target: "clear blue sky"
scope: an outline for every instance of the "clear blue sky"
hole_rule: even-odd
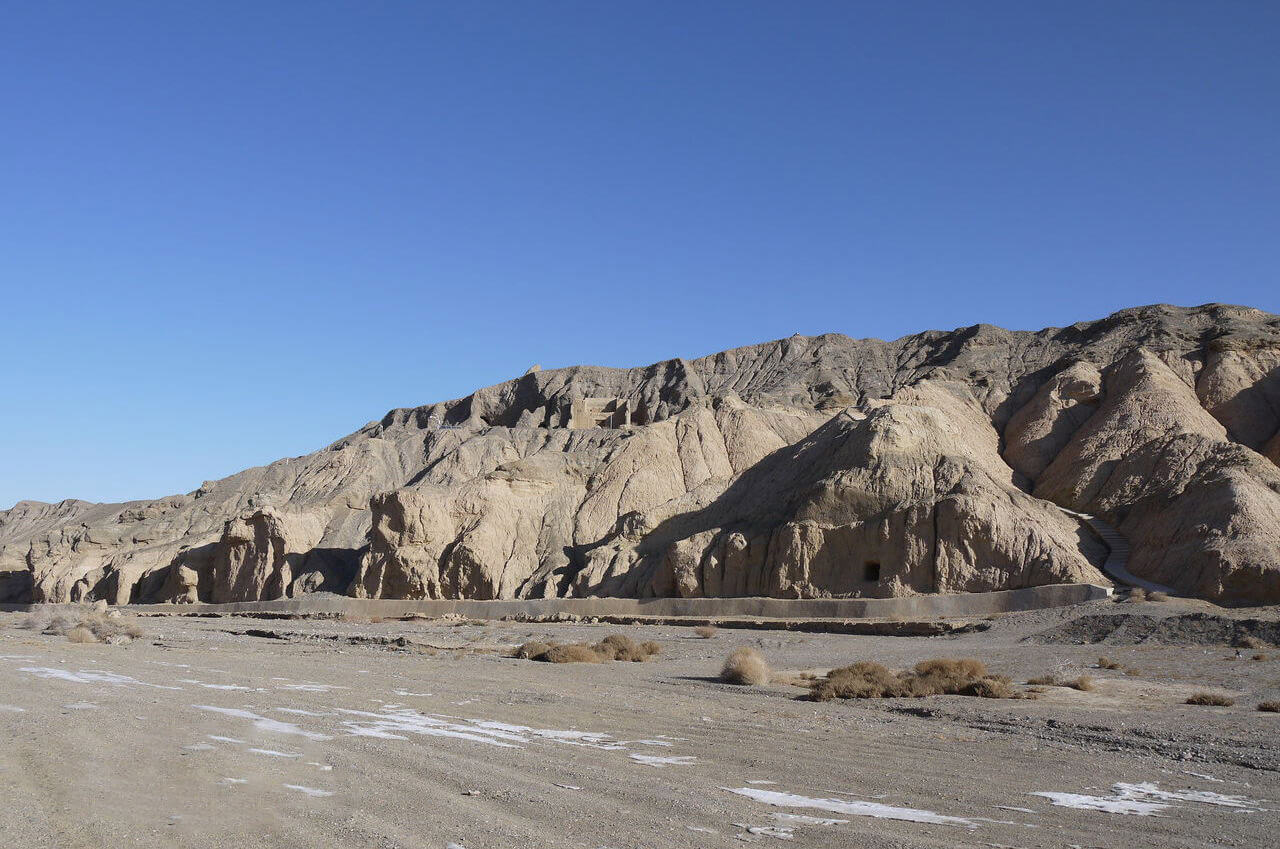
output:
[[[1265,2],[663,2],[62,2],[7,3],[0,31],[0,357],[0,507],[22,498],[118,500],[189,491],[206,479],[321,447],[390,409],[454,397],[522,373],[531,363],[637,365],[805,332],[887,337],[984,321],[1018,329],[1067,324],[1136,304],[1229,301],[1280,313],[1280,4]]]

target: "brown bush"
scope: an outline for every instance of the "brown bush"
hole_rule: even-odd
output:
[[[699,626],[694,629],[694,634],[700,638],[705,639],[710,639],[716,636],[718,629],[713,625],[706,625],[702,626]]]
[[[1147,601],[1147,593],[1142,587],[1134,587],[1130,589],[1125,600],[1129,603],[1135,603]]]
[[[947,694],[992,698],[1025,698],[1023,694],[1013,688],[1011,680],[1005,676],[988,674],[984,664],[974,659],[936,659],[918,663],[912,670],[895,673],[879,663],[864,661],[833,670],[823,679],[815,681],[811,686],[810,698],[820,701],[855,698],[919,697]]]
[[[91,605],[78,605],[67,609],[52,611],[41,607],[30,613],[17,627],[39,631],[44,634],[67,636],[74,642],[106,642],[114,644],[124,643],[143,637],[144,631],[135,620],[122,617],[117,611],[107,615]],[[70,636],[72,632],[77,632],[74,638]]]
[[[69,641],[75,643],[98,643],[100,639],[89,629],[82,626],[78,626],[68,631],[66,636]]]
[[[515,653],[515,657],[528,660],[536,660],[541,659],[552,646],[552,644],[541,641],[532,640],[525,643],[518,648]]]
[[[1058,684],[1056,676],[1052,675],[1044,675],[1031,678],[1029,678],[1026,683],[1030,685],[1051,686],[1057,686]]]
[[[727,683],[742,685],[759,685],[768,683],[770,679],[770,669],[766,661],[755,649],[748,647],[739,647],[728,656],[721,670],[720,679]]]
[[[607,636],[593,647],[594,651],[604,659],[637,662],[647,661],[651,656],[660,652],[661,648],[657,643],[650,641],[638,644],[629,637],[623,634],[612,634]]]
[[[811,686],[811,698],[818,701],[837,699],[894,697],[912,695],[905,682],[881,664],[869,661],[862,661],[851,665],[831,670],[825,678],[814,682]]]
[[[1147,593],[1147,600],[1153,602],[1167,602],[1171,600],[1171,598],[1169,594],[1162,591],[1155,591]]]
[[[1280,713],[1280,701],[1273,700],[1269,701],[1265,701],[1258,704],[1256,710],[1264,712],[1275,712]]]
[[[1081,691],[1092,691],[1096,689],[1093,677],[1086,675],[1081,675],[1075,679],[1064,684],[1064,686],[1072,688]]]
[[[1256,653],[1251,656],[1252,661],[1265,661],[1269,659],[1268,655],[1264,653]]]
[[[555,663],[599,663],[607,659],[595,651],[592,647],[582,644],[553,645],[544,655],[534,659]]]
[[[1187,699],[1185,703],[1191,705],[1218,706],[1231,706],[1235,704],[1234,699],[1224,695],[1205,692],[1197,692]]]
[[[1251,635],[1247,635],[1239,638],[1234,641],[1233,646],[1240,648],[1257,650],[1269,647],[1267,643]]]
[[[1122,665],[1119,663],[1104,656],[1098,658],[1097,665],[1099,668],[1111,670],[1120,669]]]

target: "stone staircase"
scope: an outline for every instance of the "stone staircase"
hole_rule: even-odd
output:
[[[1130,549],[1127,539],[1105,521],[1094,516],[1059,507],[1064,512],[1088,524],[1109,549],[1108,555],[1102,567],[1102,571],[1115,582],[1133,587],[1138,587],[1151,592],[1175,593],[1171,588],[1133,575],[1127,568]]]

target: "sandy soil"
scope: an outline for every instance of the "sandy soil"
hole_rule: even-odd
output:
[[[16,628],[22,614],[0,614],[0,834],[11,847],[558,847],[727,847],[750,843],[817,847],[1273,846],[1280,819],[1280,715],[1255,712],[1259,700],[1280,698],[1280,652],[1256,661],[1222,645],[1052,645],[1027,639],[1083,615],[1171,615],[1204,606],[1100,604],[1004,616],[984,632],[944,637],[875,637],[723,629],[707,641],[680,627],[555,624],[143,618],[146,637],[127,645],[81,644]],[[797,673],[870,658],[898,667],[933,657],[977,657],[1019,681],[1051,671],[1097,678],[1093,693],[1052,687],[1034,702],[956,698],[813,703],[795,686],[732,687],[713,679],[724,656],[736,645],[755,645],[777,669]],[[664,652],[647,664],[551,665],[513,659],[503,654],[528,637],[593,641],[616,631],[659,642]],[[1235,707],[1185,706],[1186,695],[1206,688],[1235,695]],[[1102,653],[1130,670],[1091,669]],[[1247,613],[1275,620],[1275,610]]]

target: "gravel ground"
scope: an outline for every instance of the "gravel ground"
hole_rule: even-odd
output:
[[[747,843],[821,847],[1273,846],[1280,805],[1279,715],[1255,711],[1258,701],[1280,698],[1280,651],[1261,661],[1223,645],[1124,644],[1124,629],[1100,628],[1101,644],[1045,643],[1043,633],[1083,617],[1208,615],[1212,618],[1275,621],[1276,609],[1226,611],[1196,602],[1131,604],[1101,603],[998,617],[987,631],[942,637],[880,637],[723,629],[709,640],[684,627],[418,621],[266,620],[242,618],[142,618],[145,637],[125,645],[85,644],[19,629],[23,614],[0,614],[0,835],[12,847],[525,847],[731,847]],[[724,655],[739,644],[757,647],[784,678],[869,658],[899,668],[933,657],[975,657],[1017,681],[1048,673],[1095,676],[1093,692],[1051,686],[1034,701],[942,697],[815,703],[792,683],[735,688],[714,679]],[[530,638],[591,642],[615,632],[661,643],[662,653],[648,663],[542,664],[506,657],[512,647]],[[1189,707],[1184,699],[1202,689],[1232,695],[1233,707]],[[1194,643],[1186,623],[1161,631]],[[1093,668],[1101,654],[1122,665],[1118,670]]]

